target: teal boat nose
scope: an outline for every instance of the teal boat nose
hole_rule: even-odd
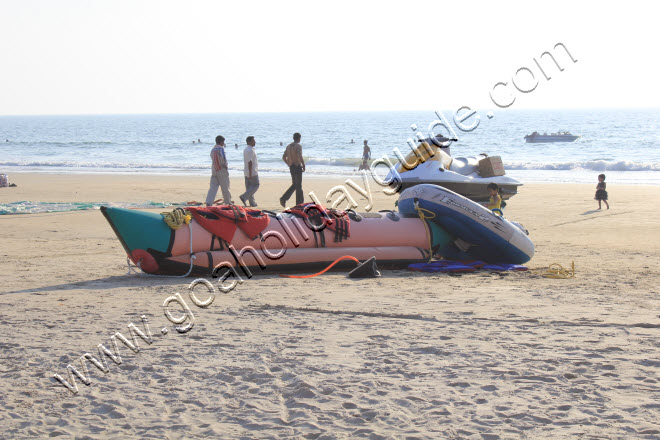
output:
[[[169,253],[174,231],[164,222],[161,214],[127,209],[101,206],[101,211],[111,226],[127,253],[136,264],[141,259],[146,263],[154,259],[149,251],[155,251],[160,254],[165,254]]]

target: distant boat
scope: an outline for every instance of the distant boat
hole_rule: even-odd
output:
[[[527,135],[523,138],[529,143],[560,142],[572,142],[578,139],[580,136],[573,135],[569,132],[563,132],[553,133],[549,135],[545,133],[542,135],[537,132],[533,132],[531,135]]]

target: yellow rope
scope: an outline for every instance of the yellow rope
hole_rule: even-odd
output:
[[[561,264],[555,263],[550,264],[548,268],[544,268],[532,269],[535,270],[544,270],[546,271],[540,275],[546,278],[565,279],[575,278],[575,265],[572,260],[570,269],[566,269]]]
[[[178,230],[184,223],[189,224],[192,218],[191,215],[181,208],[177,208],[170,212],[162,212],[161,215],[163,215],[165,223],[173,230]]]
[[[431,233],[430,229],[426,221],[435,218],[435,213],[427,209],[420,208],[417,202],[415,202],[415,208],[417,212],[420,219],[422,220],[426,230],[427,236],[429,243],[429,262],[433,257],[432,240]]]

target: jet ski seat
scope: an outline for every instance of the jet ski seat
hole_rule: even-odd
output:
[[[477,172],[479,168],[479,159],[472,157],[465,158],[459,157],[461,158],[454,158],[450,165],[449,170],[457,173],[463,175],[469,175]]]

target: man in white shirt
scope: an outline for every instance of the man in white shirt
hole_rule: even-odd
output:
[[[258,175],[258,162],[255,147],[256,143],[253,136],[247,136],[246,141],[247,145],[243,152],[244,160],[244,167],[245,185],[246,189],[245,193],[239,196],[240,199],[246,207],[248,201],[253,208],[257,206],[254,196],[260,185]]]
[[[211,151],[210,155],[212,159],[212,173],[209,190],[207,194],[206,201],[206,206],[212,206],[214,202],[218,189],[221,188],[223,197],[223,203],[227,205],[232,203],[230,189],[230,183],[228,171],[228,163],[226,157],[224,146],[225,137],[221,136],[216,136],[216,144]]]

